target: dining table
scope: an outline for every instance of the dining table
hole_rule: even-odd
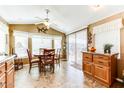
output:
[[[44,63],[43,62],[45,62],[46,60],[49,60],[47,58],[49,58],[51,56],[55,55],[54,53],[51,52],[51,49],[49,53],[39,52],[39,53],[33,54],[34,57],[39,59],[39,63],[38,62],[39,72],[42,72],[44,68]],[[50,53],[50,54],[49,54]]]
[[[38,68],[39,66],[39,72],[43,71],[42,70],[41,67],[42,69],[41,65],[42,67],[42,61],[46,55],[44,54],[33,54],[33,56],[39,59]]]

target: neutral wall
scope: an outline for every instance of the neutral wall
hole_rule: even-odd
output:
[[[12,48],[14,48],[14,41],[13,32],[16,31],[22,31],[29,32],[38,33],[38,31],[37,30],[35,25],[31,24],[10,24],[9,27],[9,34],[10,32],[9,36],[10,34],[9,38],[10,36],[9,43],[10,41],[9,46],[9,51],[10,55],[12,52]],[[50,28],[48,32],[47,33],[47,34],[52,35],[62,36],[62,50],[64,46],[64,44],[66,41],[66,35],[63,33],[58,31],[51,28]],[[65,60],[66,56],[66,50],[65,50],[63,51],[62,52],[62,58],[64,58]],[[31,38],[29,38],[29,42],[28,46],[29,44],[29,49],[32,50],[32,48],[31,44],[32,46],[31,42]],[[28,61],[26,57],[24,60],[24,63],[28,63]],[[42,35],[42,33],[39,33],[40,34]],[[53,43],[52,44],[53,46]]]

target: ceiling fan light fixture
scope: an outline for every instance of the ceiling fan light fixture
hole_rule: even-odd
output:
[[[46,20],[43,24],[48,27],[49,27],[49,24]]]
[[[44,22],[43,22],[38,25],[37,26],[38,32],[42,32],[46,33],[49,29],[50,27],[49,26],[49,22],[48,13],[51,11],[49,9],[45,9],[46,13],[46,18],[44,20]],[[40,26],[39,27],[39,25],[40,25]]]

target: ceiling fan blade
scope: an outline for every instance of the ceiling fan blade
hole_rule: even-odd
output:
[[[40,20],[45,20],[39,17],[34,17]]]
[[[54,23],[50,23],[51,26],[58,26],[58,25]]]
[[[34,23],[36,25],[44,23],[44,21],[42,21]]]

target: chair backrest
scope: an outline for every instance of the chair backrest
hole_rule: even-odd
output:
[[[44,55],[55,55],[55,49],[44,49]]]
[[[55,53],[55,49],[44,49],[44,56],[45,54],[44,58],[47,63],[47,60],[52,60],[50,61],[54,63]]]
[[[58,54],[60,59],[61,52],[61,49],[58,49]]]
[[[28,59],[29,59],[29,63],[31,63],[32,57],[32,55],[29,49],[27,49]]]

